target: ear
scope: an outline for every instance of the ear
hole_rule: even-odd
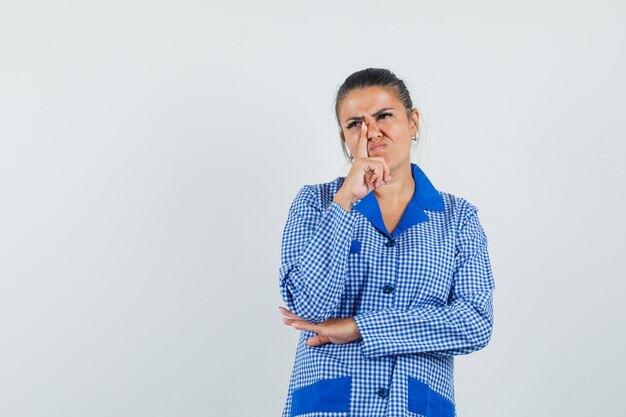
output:
[[[411,111],[409,119],[410,123],[410,127],[411,131],[414,135],[418,133],[417,132],[419,128],[419,113],[414,107]]]

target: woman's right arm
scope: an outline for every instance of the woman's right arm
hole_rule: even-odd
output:
[[[279,271],[279,283],[282,297],[290,310],[303,319],[315,323],[323,322],[332,315],[340,301],[347,274],[347,263],[351,241],[351,233],[355,221],[354,214],[341,207],[351,202],[344,203],[340,195],[327,207],[321,207],[320,197],[313,186],[306,185],[299,191],[290,208],[282,239],[281,264]]]
[[[289,309],[302,319],[314,323],[320,323],[331,317],[340,301],[347,274],[347,262],[355,218],[351,210],[352,204],[373,190],[388,183],[391,179],[389,168],[382,157],[368,157],[367,146],[367,127],[363,123],[355,145],[355,160],[340,189],[336,192],[330,205],[326,207],[322,207],[318,190],[311,186],[305,186],[299,191],[290,208],[282,239],[281,266],[279,270],[281,294]]]

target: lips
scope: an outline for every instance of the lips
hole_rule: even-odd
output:
[[[383,148],[387,146],[384,144],[378,144],[373,146],[368,150],[373,151],[378,150]]]

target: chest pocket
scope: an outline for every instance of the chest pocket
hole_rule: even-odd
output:
[[[361,248],[361,242],[358,240],[353,240],[351,243],[351,244],[349,252],[351,254],[359,253]]]
[[[359,300],[362,293],[362,288],[369,270],[369,266],[364,262],[364,258],[362,252],[362,245],[361,240],[354,239],[351,243],[348,256],[347,265],[347,279],[345,283],[344,291],[340,305],[341,310],[338,317],[349,317],[357,314],[359,304]]]

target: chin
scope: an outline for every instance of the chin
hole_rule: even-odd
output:
[[[403,167],[405,165],[409,165],[409,167],[411,162],[410,159],[410,155],[406,157],[401,159],[384,157],[385,161],[387,164],[390,170],[395,170],[395,169]]]

